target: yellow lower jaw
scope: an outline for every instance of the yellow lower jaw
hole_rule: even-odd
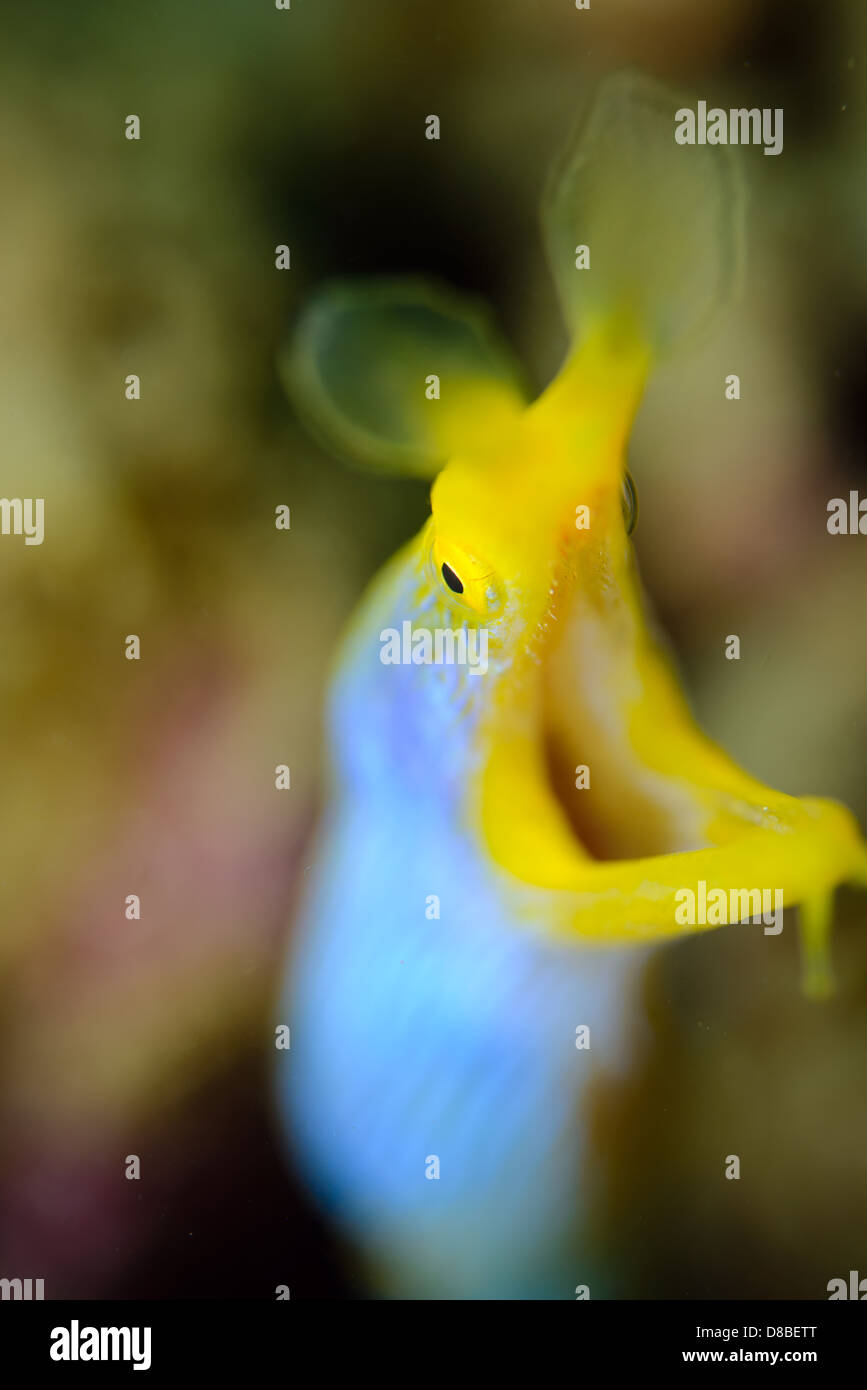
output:
[[[492,860],[517,878],[549,893],[590,895],[599,900],[594,908],[587,902],[568,929],[584,936],[640,938],[681,934],[674,917],[674,891],[701,880],[718,889],[766,887],[782,889],[788,906],[844,881],[867,883],[867,848],[849,811],[829,800],[789,798],[767,787],[764,800],[770,811],[762,824],[741,821],[739,834],[732,833],[735,811],[725,820],[725,836],[714,843],[709,816],[707,848],[619,860],[594,860],[576,838],[550,789],[540,759],[532,748],[504,742],[491,752],[482,777],[479,815],[482,837]],[[698,812],[708,800],[708,787],[693,787]],[[756,784],[750,779],[753,805]]]
[[[527,918],[527,925],[551,935],[599,945],[632,945],[661,941],[741,919],[722,912],[710,920],[683,920],[683,892],[700,893],[706,902],[721,893],[727,904],[754,890],[767,890],[781,906],[801,905],[803,985],[810,997],[824,997],[832,990],[828,949],[834,888],[845,881],[867,885],[867,848],[850,813],[831,801],[785,799],[792,813],[763,826],[745,827],[739,836],[704,849],[617,861],[594,861],[574,838],[541,783],[521,778],[520,760],[502,748],[488,763],[481,787],[481,832],[490,856],[503,875],[503,887]],[[778,810],[782,800],[776,792],[773,797]]]
[[[486,729],[487,750],[472,816],[485,849],[532,925],[549,934],[599,944],[635,944],[668,939],[709,928],[740,916],[692,922],[677,919],[683,891],[736,895],[767,889],[786,908],[801,903],[805,986],[812,995],[827,993],[831,979],[826,955],[834,887],[847,881],[867,885],[867,848],[854,819],[844,807],[827,800],[793,798],[762,785],[739,768],[696,727],[668,669],[650,647],[634,656],[644,697],[637,708],[624,707],[620,731],[613,715],[614,737],[622,737],[637,782],[643,775],[669,795],[697,847],[619,858],[594,859],[577,835],[553,789],[540,735],[542,695],[529,681],[516,702],[513,687],[492,710]],[[589,794],[576,788],[575,797]]]

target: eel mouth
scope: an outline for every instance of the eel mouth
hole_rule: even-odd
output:
[[[622,531],[610,530],[606,538],[582,545],[566,540],[552,589],[551,622],[541,638],[537,726],[543,772],[553,801],[582,852],[596,861],[631,860],[707,848],[708,791],[695,786],[697,743],[706,742],[694,724],[676,678],[650,634],[631,549]],[[746,816],[752,820],[759,808],[749,808]]]
[[[477,822],[488,857],[506,875],[505,884],[530,889],[528,915],[555,934],[606,941],[658,940],[721,923],[678,916],[683,890],[706,890],[738,902],[754,890],[772,890],[783,905],[802,903],[813,943],[825,940],[832,889],[843,881],[867,885],[867,849],[852,815],[835,802],[780,793],[747,774],[696,726],[673,669],[648,624],[630,546],[622,528],[609,523],[586,540],[566,537],[542,618],[518,655],[504,666],[484,723],[480,775],[476,783]],[[815,979],[823,972],[811,947]]]
[[[543,619],[520,657],[510,664],[492,712],[481,790],[483,831],[494,860],[521,879],[545,888],[584,882],[607,868],[606,882],[620,865],[636,865],[714,846],[760,824],[767,809],[756,801],[762,790],[745,779],[735,799],[712,782],[716,772],[724,783],[731,763],[696,729],[674,674],[648,630],[629,543],[621,525],[583,544],[565,536]]]
[[[619,747],[599,744],[567,748],[560,734],[550,728],[545,731],[545,763],[551,794],[567,821],[578,845],[595,861],[630,860],[706,847],[710,843],[688,825],[686,813],[678,814],[673,804],[679,789],[664,784],[655,787],[653,778],[637,777],[630,779]],[[600,780],[609,769],[613,775],[609,781]]]
[[[656,722],[658,747],[685,730],[672,730],[671,721],[676,717],[691,733],[693,729],[685,703],[654,712],[636,645],[634,626],[623,612],[605,613],[576,597],[547,645],[541,668],[540,741],[545,775],[551,795],[576,841],[590,858],[600,861],[634,859],[705,848],[710,842],[705,830],[708,807],[692,781],[690,765],[655,768],[646,759],[653,750],[641,746],[640,730]]]

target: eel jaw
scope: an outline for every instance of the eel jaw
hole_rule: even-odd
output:
[[[609,526],[602,542],[570,547],[557,570],[556,605],[501,683],[484,726],[481,768],[472,808],[477,830],[508,891],[516,890],[534,924],[547,933],[603,943],[661,940],[718,924],[678,922],[678,892],[704,882],[708,892],[780,891],[784,905],[804,904],[805,947],[811,993],[827,991],[827,962],[824,955],[833,889],[841,882],[867,883],[867,848],[850,813],[832,801],[791,797],[762,784],[741,769],[697,727],[667,659],[648,629],[631,551],[622,529]]]

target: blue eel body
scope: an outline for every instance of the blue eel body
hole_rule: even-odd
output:
[[[462,793],[474,756],[475,688],[485,686],[458,666],[438,668],[440,700],[431,702],[431,667],[381,665],[378,633],[411,617],[418,588],[417,559],[404,554],[376,581],[344,649],[330,703],[331,802],[296,939],[283,1015],[292,1021],[292,1049],[281,1056],[278,1093],[296,1159],[325,1212],[365,1250],[374,1286],[393,1296],[431,1298],[574,1298],[576,1286],[594,1282],[575,1250],[579,1189],[588,1138],[583,1106],[598,1057],[614,1070],[623,1063],[627,1011],[635,1012],[631,981],[647,951],[559,946],[517,924],[492,870],[461,829]],[[576,1029],[590,1027],[591,1048],[576,1048]],[[439,918],[426,916],[431,895],[439,897]]]

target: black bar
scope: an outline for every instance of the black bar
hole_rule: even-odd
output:
[[[676,1367],[803,1367],[823,1375],[858,1363],[865,1337],[865,1310],[846,1302],[580,1302],[570,1307],[439,1306],[350,1303],[338,1312],[334,1304],[289,1300],[281,1302],[88,1302],[0,1303],[0,1344],[4,1371],[14,1366],[20,1375],[49,1372],[53,1380],[83,1375],[135,1376],[134,1359],[151,1362],[142,1368],[151,1381],[190,1373],[202,1385],[206,1377],[243,1372],[281,1374],[281,1385],[307,1381],[345,1355],[365,1377],[384,1362],[412,1377],[441,1361],[451,1374],[481,1357],[487,1379],[498,1361],[512,1357],[520,1346],[541,1368],[564,1353],[576,1376],[594,1367],[596,1375],[623,1371],[666,1372]],[[130,1337],[117,1336],[116,1347],[128,1360],[54,1360],[51,1351],[104,1349],[88,1329],[128,1329]],[[110,1358],[114,1342],[109,1334],[103,1343]]]

